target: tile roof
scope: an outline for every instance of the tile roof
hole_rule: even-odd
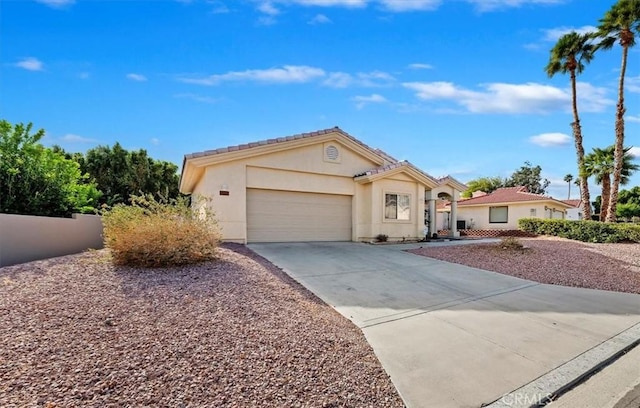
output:
[[[232,146],[188,154],[184,156],[185,161],[191,159],[209,156],[242,150],[250,149],[255,147],[280,143],[301,139],[311,138],[332,133],[339,133],[352,141],[384,159],[385,161],[396,162],[398,161],[380,149],[374,149],[365,144],[336,126],[336,127],[325,129],[283,137],[269,139]]]
[[[489,194],[482,196],[459,201],[458,206],[476,205],[485,204],[493,204],[509,202],[547,201],[554,201],[562,203],[566,205],[570,205],[546,195],[530,193],[525,186],[500,188]]]
[[[434,178],[418,168],[409,162],[405,160],[389,164],[384,166],[369,170],[365,172],[361,173],[355,175],[354,178],[365,176],[370,176],[383,173],[402,167],[408,167],[416,171],[428,179],[432,181],[436,184],[439,184],[439,181]]]
[[[369,170],[358,174],[354,175],[354,177],[369,176],[377,174],[385,173],[385,172],[410,164],[406,161],[400,161],[402,162],[397,162],[387,165]]]
[[[567,204],[573,206],[571,207],[579,208],[582,202],[582,200],[578,199],[574,199],[570,200],[560,200],[563,202]]]
[[[382,156],[389,161],[393,163],[397,162],[399,161],[385,152],[378,148],[377,148],[373,150],[378,154]]]

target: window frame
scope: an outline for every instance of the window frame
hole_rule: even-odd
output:
[[[383,215],[382,213],[383,222],[387,222],[408,223],[412,222],[412,194],[408,193],[396,192],[389,192],[385,191],[383,194]],[[406,198],[407,202],[407,206],[408,218],[398,218],[400,213],[399,208],[400,197]],[[395,196],[395,218],[388,217],[388,211],[387,206],[388,201],[387,196]]]
[[[508,221],[509,217],[509,206],[490,206],[489,209],[489,223],[492,224],[506,224],[510,221]],[[504,221],[495,221],[493,220],[492,211],[494,209],[506,209],[506,216]]]

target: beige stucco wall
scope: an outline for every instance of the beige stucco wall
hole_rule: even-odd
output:
[[[359,236],[357,240],[369,240],[374,238],[379,234],[384,234],[388,236],[390,240],[400,240],[403,238],[414,238],[423,236],[424,222],[424,210],[425,186],[402,174],[398,174],[389,178],[374,181],[371,185],[371,219],[364,222],[370,223],[371,236],[363,235]],[[410,220],[388,220],[384,218],[385,200],[385,193],[410,194]]]
[[[527,218],[534,217],[546,219],[551,218],[549,211],[545,211],[545,207],[556,210],[551,213],[553,218],[562,218],[566,210],[565,208],[552,202],[544,202],[540,203],[534,202],[533,203],[513,204],[508,204],[508,223],[489,223],[489,205],[481,206],[458,206],[458,220],[466,220],[467,226],[472,225],[472,229],[502,229],[509,230],[518,229],[518,220],[521,218]],[[535,211],[535,216],[530,212],[533,208]],[[504,205],[495,205],[499,207]]]
[[[366,184],[356,184],[356,193],[354,197],[353,218],[355,226],[352,239],[354,241],[359,241],[373,238],[377,233],[373,235],[372,222],[371,224],[373,207],[373,186],[371,182]]]
[[[354,181],[354,176],[381,165],[355,152],[336,141],[324,141],[317,144],[297,147],[282,151],[215,164],[207,166],[193,190],[194,197],[200,195],[211,198],[210,204],[216,215],[224,240],[245,243],[247,239],[247,225],[246,190],[250,188],[347,195],[352,196],[352,237],[354,241],[369,240],[382,233],[394,239],[422,237],[424,227],[424,208],[425,186],[407,175],[400,173],[371,182],[361,183]],[[407,221],[384,220],[384,197],[385,193],[409,194],[411,198],[411,219]],[[324,155],[329,144],[337,146],[340,153],[338,162],[328,161]],[[219,194],[223,187],[230,195]]]
[[[349,195],[356,196],[356,184],[353,180],[354,175],[379,166],[336,141],[294,148],[283,151],[208,166],[202,178],[194,188],[193,194],[210,197],[213,210],[216,215],[224,240],[245,243],[246,239],[247,224],[246,219],[246,188],[253,188]],[[338,147],[341,159],[337,162],[325,161],[324,152],[328,143]],[[228,196],[220,195],[220,191],[224,185],[228,191]],[[353,236],[357,236],[357,225],[354,221]],[[354,207],[362,208],[356,203]]]
[[[450,186],[446,185],[444,185],[433,188],[430,193],[431,197],[428,198],[438,199],[438,195],[442,193],[446,194],[451,197],[457,199],[455,200],[459,199],[460,193],[461,192],[457,191]]]
[[[103,247],[102,233],[103,229],[101,218],[96,215],[88,215],[74,214],[72,218],[45,217],[7,214],[0,214],[0,266],[4,266],[81,252],[89,248],[98,249]]]

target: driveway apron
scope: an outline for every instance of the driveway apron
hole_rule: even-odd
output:
[[[532,388],[544,392],[535,381],[565,381],[598,363],[633,339],[640,339],[640,300],[638,295],[548,285],[424,257],[401,251],[407,246],[378,246],[356,243],[279,243],[275,244],[252,244],[248,246],[272,262],[361,328],[408,407],[476,407],[494,402],[496,406],[528,406]],[[529,385],[528,395],[518,394]],[[624,345],[617,340],[626,334]]]

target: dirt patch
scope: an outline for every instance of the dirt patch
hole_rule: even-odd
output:
[[[440,247],[427,247],[408,251],[413,253],[437,259],[501,273],[543,283],[633,293],[640,293],[640,244],[589,244],[557,238],[530,238],[521,240],[525,248],[521,250],[515,249],[502,249],[499,244],[474,244]]]
[[[220,249],[217,261],[186,267],[148,270],[112,266],[107,250],[0,268],[0,407],[42,406],[57,407],[90,406],[110,407],[291,406],[363,406],[400,407],[402,401],[360,330],[277,268],[245,247],[232,245]]]

